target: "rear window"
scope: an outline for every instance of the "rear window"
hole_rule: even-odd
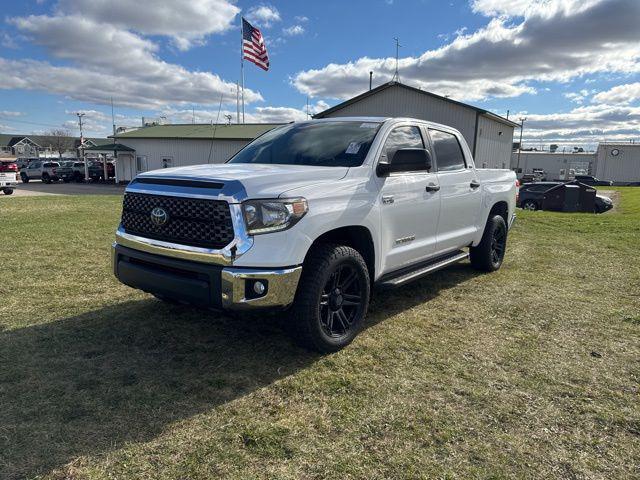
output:
[[[466,167],[464,156],[458,140],[453,134],[437,130],[430,129],[429,131],[433,144],[433,148],[436,155],[437,170],[441,172],[460,170]]]

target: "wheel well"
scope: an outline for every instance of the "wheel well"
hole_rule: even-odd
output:
[[[363,257],[368,269],[370,278],[373,280],[375,272],[375,251],[372,237],[370,232],[365,226],[349,226],[339,228],[326,232],[317,238],[310,247],[309,252],[316,245],[324,243],[332,243],[349,246],[358,251]]]
[[[489,217],[496,214],[502,216],[507,226],[509,222],[508,215],[508,204],[504,201],[500,201],[493,205],[489,213]]]

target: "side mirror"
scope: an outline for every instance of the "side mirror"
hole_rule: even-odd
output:
[[[425,149],[413,148],[398,149],[388,163],[379,163],[377,167],[377,172],[378,176],[385,176],[391,173],[400,172],[427,171],[431,170],[432,166],[432,159],[429,151]]]

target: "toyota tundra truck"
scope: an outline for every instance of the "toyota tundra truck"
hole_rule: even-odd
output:
[[[374,287],[397,287],[467,258],[475,269],[488,272],[499,270],[504,258],[508,232],[515,218],[516,176],[511,170],[475,169],[473,157],[461,133],[447,126],[409,118],[347,117],[292,123],[273,129],[248,144],[226,163],[170,168],[140,174],[126,187],[121,220],[112,249],[113,270],[121,282],[165,300],[230,311],[265,309],[286,309],[291,327],[304,345],[323,352],[333,352],[349,344],[362,328]]]

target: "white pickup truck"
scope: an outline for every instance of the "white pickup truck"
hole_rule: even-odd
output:
[[[459,131],[446,126],[409,118],[348,117],[292,123],[267,132],[250,143],[225,164],[211,164],[158,170],[141,174],[128,185],[124,197],[122,218],[112,250],[113,268],[119,281],[167,300],[226,310],[277,308],[289,310],[292,325],[303,344],[326,353],[347,346],[363,326],[373,286],[396,287],[466,258],[480,271],[497,271],[503,261],[508,231],[515,217],[516,175],[508,170],[476,169],[467,144]]]

